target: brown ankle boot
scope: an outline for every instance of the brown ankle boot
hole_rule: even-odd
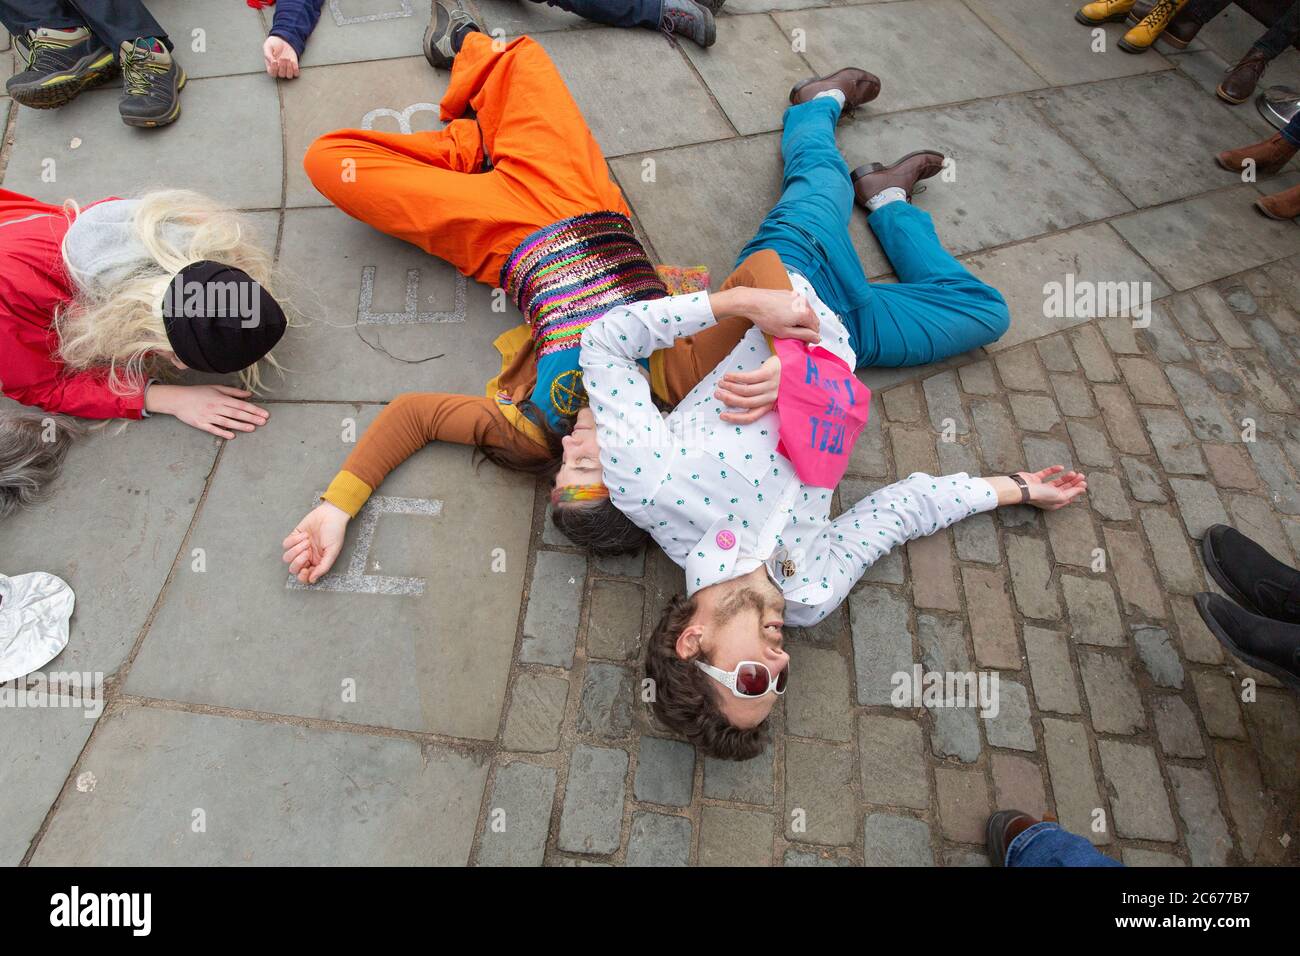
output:
[[[991,864],[996,867],[1004,867],[1007,850],[1014,839],[1025,830],[1041,821],[1021,811],[1015,810],[1000,810],[991,815],[986,824],[986,848]]]
[[[1290,220],[1300,216],[1300,184],[1285,190],[1256,200],[1255,206],[1263,215],[1275,220]]]
[[[1203,25],[1199,20],[1190,15],[1190,7],[1183,9],[1172,19],[1160,38],[1170,46],[1180,50],[1186,48],[1200,31]]]
[[[845,110],[851,110],[875,99],[881,90],[881,81],[877,76],[859,68],[845,68],[827,76],[801,81],[792,88],[790,94],[791,105],[799,105],[812,99],[821,92],[834,89],[840,91],[845,97]]]
[[[1282,137],[1280,133],[1263,141],[1244,147],[1222,152],[1215,157],[1216,163],[1223,169],[1234,172],[1241,172],[1245,170],[1247,161],[1253,160],[1256,172],[1262,174],[1276,173],[1282,168],[1296,155],[1297,148]]]
[[[1217,95],[1222,99],[1235,105],[1246,101],[1254,92],[1270,61],[1268,54],[1260,49],[1252,48],[1236,65],[1229,70],[1216,90]]]
[[[902,188],[910,201],[917,182],[934,176],[943,169],[944,155],[938,151],[923,150],[910,153],[888,167],[878,163],[870,163],[853,170],[851,177],[854,186],[856,203],[866,208],[868,199],[887,188],[894,187]]]
[[[1128,24],[1135,25],[1150,14],[1155,5],[1156,0],[1137,0],[1127,17]]]

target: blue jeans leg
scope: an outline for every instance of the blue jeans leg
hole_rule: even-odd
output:
[[[804,276],[824,302],[842,317],[873,294],[847,230],[853,209],[853,190],[848,167],[835,142],[835,128],[841,109],[832,97],[820,97],[786,110],[781,146],[784,165],[782,195],[737,259],[737,265],[752,253],[769,248],[777,253],[787,268]]]
[[[657,29],[661,23],[663,0],[532,0],[537,3],[544,2],[548,5],[574,14],[591,21],[617,27],[642,26]]]
[[[1010,313],[1000,292],[975,277],[941,246],[929,214],[905,201],[894,201],[871,213],[868,222],[890,261],[899,280],[896,284],[879,283],[872,286],[873,296],[846,316],[859,365],[897,367],[932,363],[975,349],[998,339],[1010,325]]]
[[[1087,839],[1062,829],[1057,823],[1041,822],[1028,828],[1016,836],[1008,848],[1005,863],[1006,867],[1121,867],[1124,865],[1097,851]]]
[[[1300,113],[1295,115],[1281,131],[1283,138],[1292,145],[1300,149]]]

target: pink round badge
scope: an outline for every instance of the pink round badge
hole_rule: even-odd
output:
[[[731,531],[723,530],[718,533],[715,540],[718,547],[723,550],[730,550],[735,546],[736,542],[735,536]]]

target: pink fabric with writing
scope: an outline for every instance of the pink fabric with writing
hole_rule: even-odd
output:
[[[781,375],[776,409],[780,422],[778,451],[791,461],[803,484],[833,489],[845,472],[853,446],[868,418],[870,390],[860,382],[842,359],[825,349],[792,339],[775,339],[774,349],[781,362]]]

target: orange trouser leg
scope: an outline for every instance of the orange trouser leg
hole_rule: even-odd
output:
[[[485,148],[494,166],[514,192],[525,197],[541,211],[539,227],[585,212],[612,211],[631,214],[618,188],[611,179],[605,159],[557,69],[540,45],[530,38],[521,36],[498,50],[487,34],[468,34],[453,64],[451,83],[440,104],[443,120],[455,119],[472,106],[482,130]]]
[[[328,133],[315,141],[304,156],[304,167],[319,192],[346,213],[383,232],[412,243],[455,266],[460,272],[494,286],[505,258],[523,236],[537,228],[535,208],[505,185],[500,174],[481,173],[484,151],[476,122],[465,118],[438,131],[409,134],[353,129]]]

